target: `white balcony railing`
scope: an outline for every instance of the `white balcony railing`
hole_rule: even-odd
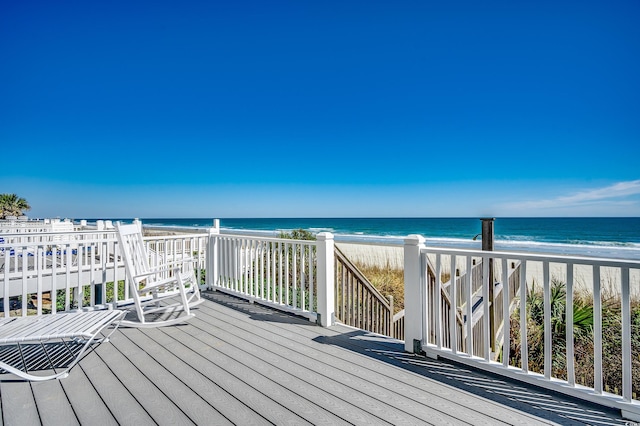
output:
[[[321,323],[333,322],[333,236],[329,234],[320,234],[317,241],[299,240],[231,235],[211,234],[212,253],[211,258],[212,280],[210,284],[214,289],[224,291],[249,300],[255,301],[303,316],[315,321],[319,312]]]
[[[132,301],[129,295],[129,287],[114,230],[102,231],[61,232],[0,234],[0,288],[1,308],[5,317],[12,313],[24,316],[34,313],[39,315],[64,310],[98,307],[108,304],[121,305]],[[182,235],[145,238],[152,265],[189,257],[194,258],[197,277],[201,280],[206,261],[206,247],[208,234],[186,234]]]
[[[12,233],[12,234],[59,232],[73,232],[78,228],[69,220],[50,219],[42,220],[29,220],[17,218],[15,219],[4,219],[0,220],[0,233]]]
[[[640,417],[640,404],[636,398],[640,390],[633,386],[632,370],[639,367],[640,347],[632,346],[632,333],[639,334],[631,319],[631,306],[632,294],[637,298],[640,287],[640,262],[621,260],[522,253],[512,253],[426,247],[421,236],[410,236],[405,242],[405,349],[411,352],[423,351],[429,356],[447,358],[513,378],[605,405],[621,409],[625,416],[636,419]],[[449,286],[449,300],[462,300],[451,312],[452,317],[459,313],[469,319],[474,319],[473,306],[480,300],[489,300],[489,267],[492,262],[497,283],[510,276],[510,269],[519,264],[520,270],[519,284],[515,283],[514,291],[501,291],[501,300],[482,304],[481,321],[484,322],[480,336],[472,332],[473,320],[465,322],[461,337],[459,327],[445,327],[446,322],[455,324],[453,317],[449,322],[441,315],[429,312],[441,302],[430,298],[440,297],[440,291],[428,291],[430,264],[434,264],[436,289],[442,286],[441,270],[471,270],[473,260],[483,266],[481,295],[473,292],[470,273],[465,275],[463,297],[459,296],[457,286]],[[611,295],[617,295],[615,309],[619,309],[621,321],[615,347],[620,356],[618,365],[606,365],[611,377],[604,377],[603,361],[603,343],[610,344],[611,330],[603,330],[608,320],[605,301],[611,301]],[[579,295],[583,298],[589,298],[594,308],[590,310],[578,305],[582,312],[593,315],[588,339],[592,344],[592,352],[585,354],[581,345],[579,355],[575,346],[574,321],[574,305]],[[542,342],[528,338],[532,309],[542,308],[543,318]],[[490,320],[494,315],[503,319],[501,339],[491,333]],[[585,378],[576,376],[577,363],[592,363],[592,376]],[[543,365],[540,371],[532,371],[533,360],[529,358],[534,352],[543,354]],[[478,357],[473,354],[474,339],[482,339],[483,355]],[[535,285],[541,290],[542,307],[529,304],[535,295]],[[510,319],[516,310],[519,315],[519,323],[512,324]],[[565,332],[559,325],[562,318],[567,318]],[[559,359],[565,362],[565,367],[552,364]],[[562,312],[551,311],[559,306],[566,307]],[[564,294],[564,300],[558,301],[558,294]],[[501,346],[494,346],[498,340],[502,341]],[[560,303],[552,306],[552,299]],[[501,312],[489,311],[498,308]],[[513,334],[520,334],[516,340]]]

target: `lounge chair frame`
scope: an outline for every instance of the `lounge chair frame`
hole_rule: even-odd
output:
[[[31,381],[43,381],[68,377],[70,369],[78,363],[88,349],[95,348],[96,344],[107,342],[124,317],[127,312],[119,310],[97,310],[18,317],[7,317],[0,319],[0,346],[17,345],[24,371],[0,359],[0,368],[21,378]],[[42,348],[50,366],[54,370],[54,374],[38,375],[32,374],[27,371],[28,363],[23,356],[25,345],[39,344]],[[74,357],[72,361],[64,367],[62,371],[56,371],[45,343],[60,342],[66,346]],[[84,344],[75,355],[68,347],[68,341]],[[115,327],[105,336],[101,338],[97,338],[100,334],[104,335],[103,330],[114,323]]]

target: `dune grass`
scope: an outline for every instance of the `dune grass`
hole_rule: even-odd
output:
[[[572,327],[574,332],[574,347],[575,377],[576,383],[590,387],[594,386],[594,326],[593,295],[585,293],[574,294],[573,307],[574,312],[572,321],[566,318],[566,284],[554,278],[551,289],[552,359],[552,376],[567,380],[566,337],[567,327]],[[609,291],[602,296],[602,358],[603,370],[602,375],[604,390],[616,394],[621,394],[622,380],[622,318],[620,293]],[[530,371],[544,373],[544,316],[542,286],[533,282],[527,293],[527,329],[528,367]],[[640,300],[631,300],[632,388],[635,400],[640,389]],[[511,332],[510,365],[521,366],[521,345],[520,312],[518,307],[511,316]]]
[[[394,268],[389,265],[382,267],[377,265],[373,266],[355,263],[357,267],[363,274],[378,290],[384,296],[393,296],[394,306],[394,314],[404,309],[404,272],[402,269]]]

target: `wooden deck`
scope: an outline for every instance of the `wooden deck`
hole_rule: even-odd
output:
[[[122,329],[113,334],[111,343],[102,344],[72,369],[69,377],[58,381],[34,383],[7,380],[7,375],[0,384],[1,421],[6,425],[51,424],[55,425],[162,424],[180,425],[255,424],[354,424],[435,425],[454,424],[492,425],[497,424],[565,424],[624,425],[625,421],[614,411],[515,383],[453,364],[404,353],[400,342],[343,326],[321,328],[304,319],[214,292],[204,294],[208,300],[196,309],[196,317],[189,324],[148,330]]]

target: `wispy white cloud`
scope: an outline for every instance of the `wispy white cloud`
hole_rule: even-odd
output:
[[[550,199],[530,200],[505,204],[504,207],[510,210],[536,210],[563,209],[579,207],[597,207],[601,208],[607,206],[613,209],[618,208],[622,208],[636,204],[636,202],[628,199],[628,197],[640,194],[640,180],[620,182],[604,187],[585,190],[573,194],[560,196]]]

